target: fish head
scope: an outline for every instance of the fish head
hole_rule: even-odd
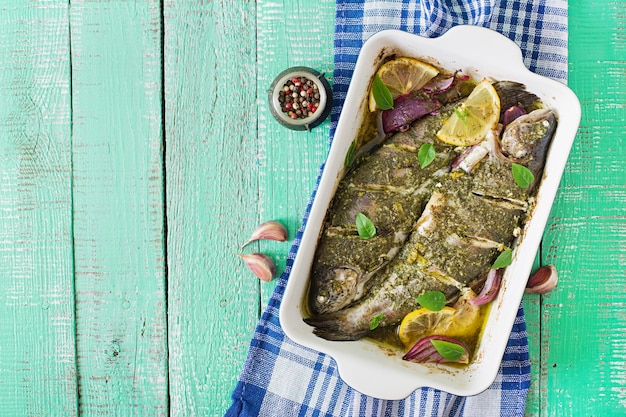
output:
[[[330,312],[339,310],[352,302],[356,296],[357,290],[357,285],[360,273],[352,267],[344,266],[331,268],[326,273],[322,280],[320,280],[312,294],[310,301],[311,308],[315,314],[324,314]]]
[[[502,135],[501,142],[502,151],[506,156],[521,161],[529,161],[536,155],[545,153],[544,150],[553,134],[557,124],[556,117],[553,111],[549,109],[538,109],[517,118],[507,126]]]

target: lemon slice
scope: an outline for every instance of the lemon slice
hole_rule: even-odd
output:
[[[451,319],[451,321],[445,332],[445,336],[466,340],[470,340],[477,336],[482,327],[483,321],[483,313],[484,309],[480,306],[472,305],[467,301],[477,296],[475,292],[470,289],[466,289],[459,299],[454,305],[455,312]]]
[[[442,310],[436,311],[429,310],[425,308],[421,308],[413,311],[405,316],[400,325],[398,331],[398,335],[404,346],[408,349],[419,340],[424,337],[432,334],[445,335],[447,330],[451,323],[451,319],[454,317],[456,310],[451,307],[445,306]]]
[[[476,86],[465,102],[455,109],[454,113],[447,120],[437,134],[437,137],[442,141],[449,144],[459,146],[470,146],[482,141],[490,130],[494,129],[499,120],[500,108],[500,99],[494,87],[488,81],[484,80]]]
[[[417,90],[421,88],[439,73],[438,69],[414,58],[402,57],[387,62],[380,67],[376,73],[389,90],[394,100],[397,97]],[[372,91],[370,89],[369,102],[369,107],[370,111],[374,111],[378,108]]]

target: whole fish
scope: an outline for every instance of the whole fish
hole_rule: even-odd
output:
[[[557,123],[554,113],[547,109],[539,109],[519,118],[506,127],[500,139],[485,147],[497,147],[468,173],[450,172],[436,178],[430,177],[433,186],[428,188],[428,203],[412,226],[409,236],[394,258],[378,269],[369,279],[370,284],[360,300],[355,301],[339,310],[327,313],[316,313],[305,321],[316,328],[314,332],[321,337],[331,340],[356,340],[368,334],[373,317],[378,317],[378,326],[395,325],[407,314],[419,306],[415,299],[426,291],[441,290],[449,303],[454,302],[462,290],[475,284],[483,278],[502,249],[510,246],[523,223],[530,206],[529,200],[541,176],[548,147]],[[511,172],[511,163],[523,164],[533,173],[535,180],[526,190],[518,186]],[[509,95],[517,97],[522,86],[514,83],[503,83],[497,90],[505,103]],[[390,143],[404,142],[408,138],[397,134],[390,139]],[[513,98],[514,105],[519,104],[519,99]],[[436,147],[438,140],[430,139]]]
[[[409,130],[395,134],[381,146],[358,162],[345,176],[340,183],[330,208],[321,234],[311,272],[311,284],[309,290],[309,306],[312,314],[324,314],[339,310],[364,296],[373,284],[371,278],[394,258],[405,243],[415,222],[420,216],[438,178],[446,174],[454,154],[451,146],[441,143],[435,145],[436,157],[428,167],[420,168],[418,150],[423,143],[432,143],[438,127],[453,109],[453,105],[447,105],[438,114],[420,119]],[[368,239],[359,238],[355,222],[358,213],[362,213],[372,221],[376,228],[376,235]]]

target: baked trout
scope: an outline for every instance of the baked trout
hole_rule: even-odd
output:
[[[359,145],[358,153],[366,155],[357,157],[339,184],[320,237],[311,271],[311,284],[309,290],[309,309],[314,315],[325,314],[339,310],[363,297],[374,283],[372,278],[397,255],[408,237],[415,222],[420,216],[438,178],[446,174],[454,153],[454,147],[440,142],[435,144],[436,157],[428,167],[420,168],[417,152],[423,143],[433,143],[435,135],[443,120],[449,116],[460,101],[470,93],[476,83],[466,78],[458,78],[454,75],[443,74],[434,81],[443,81],[450,84],[446,89],[429,93],[419,93],[409,99],[418,107],[417,114],[431,114],[409,125],[383,142],[371,139],[372,121],[367,118],[363,123],[370,128],[354,142]],[[367,240],[358,236],[355,220],[360,212],[371,220],[377,229],[376,236]],[[403,107],[401,118],[407,116],[407,109]]]
[[[319,270],[337,268],[331,265],[333,249],[327,248],[321,251],[323,262],[316,260],[313,269],[310,304],[313,316],[305,320],[318,336],[330,340],[356,340],[367,335],[373,318],[377,317],[379,327],[397,324],[406,314],[419,307],[416,298],[427,291],[442,291],[449,305],[453,303],[464,289],[477,284],[482,280],[501,251],[512,244],[519,232],[531,207],[535,188],[541,177],[548,147],[557,124],[555,114],[549,109],[539,109],[517,118],[505,128],[502,135],[475,146],[481,156],[463,171],[448,169],[453,159],[467,149],[444,146],[431,134],[420,134],[420,129],[433,133],[437,129],[422,129],[426,123],[442,124],[444,117],[428,116],[416,123],[407,133],[393,135],[380,149],[417,149],[421,140],[431,142],[437,150],[438,164],[426,173],[411,173],[416,182],[402,185],[402,189],[420,190],[418,201],[411,209],[412,214],[419,213],[412,222],[407,217],[401,225],[388,224],[388,230],[408,236],[393,243],[397,255],[388,257],[369,270],[366,281],[357,282],[364,277],[363,271],[354,269],[354,284],[346,285],[346,273],[339,279],[320,279]],[[523,106],[527,110],[531,110],[539,99],[520,90],[524,87],[514,83],[501,83],[496,87],[502,102]],[[369,163],[367,158],[340,187],[337,196],[343,207],[357,204],[355,210],[363,208],[358,198],[367,194],[361,185],[350,194],[348,190],[356,184],[356,172],[366,171]],[[512,163],[526,166],[534,176],[534,182],[527,188],[520,188],[512,173]],[[335,293],[326,297],[334,302],[335,309],[321,307],[322,284],[332,282],[324,288]],[[381,200],[377,203],[391,208],[398,201],[393,195],[386,195],[387,203]],[[330,219],[349,218],[349,210],[338,210]],[[319,246],[325,245],[326,230]]]
[[[433,143],[436,131],[446,116],[453,111],[455,104],[445,106],[438,114],[420,119],[409,130],[395,134],[372,153],[362,158],[344,177],[340,183],[327,216],[317,249],[311,272],[311,284],[309,292],[309,306],[313,314],[324,314],[339,310],[364,296],[373,284],[371,278],[397,255],[409,236],[415,222],[420,216],[436,182],[447,173],[451,162],[455,155],[452,146],[441,143],[435,143],[436,156],[433,162],[424,169],[420,168],[417,152],[423,143]],[[377,230],[376,235],[368,240],[358,236],[355,220],[358,213],[362,213],[372,221]]]

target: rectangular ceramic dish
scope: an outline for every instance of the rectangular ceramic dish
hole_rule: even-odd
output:
[[[552,205],[580,120],[580,103],[571,90],[559,82],[532,73],[523,64],[520,49],[506,37],[485,28],[470,26],[456,26],[439,38],[429,39],[394,30],[381,32],[371,37],[362,48],[347,95],[336,133],[286,289],[280,312],[280,322],[287,336],[298,343],[329,355],[336,361],[341,378],[355,389],[367,395],[385,399],[403,399],[419,387],[431,387],[464,396],[475,395],[489,387],[495,379]],[[410,363],[402,360],[401,354],[391,355],[373,342],[365,340],[350,342],[327,341],[313,334],[313,329],[303,321],[310,269],[325,215],[343,171],[345,156],[358,131],[363,112],[367,110],[367,101],[370,85],[377,68],[390,55],[414,57],[452,71],[459,69],[476,79],[505,80],[521,82],[557,114],[559,123],[549,151],[542,181],[537,196],[537,205],[514,249],[513,262],[506,270],[501,289],[490,311],[484,332],[471,363],[465,367]]]

